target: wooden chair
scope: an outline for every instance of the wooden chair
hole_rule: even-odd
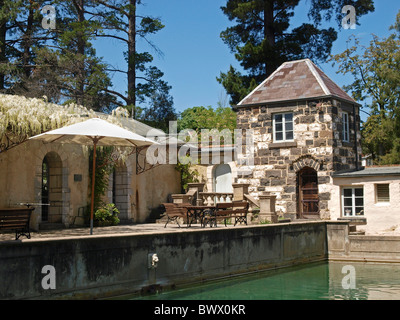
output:
[[[240,223],[244,222],[247,226],[247,216],[249,205],[248,201],[237,201],[239,202],[225,203],[217,203],[215,213],[215,226],[217,225],[217,221],[225,220],[224,221],[225,226],[227,226],[227,220],[233,218],[235,219],[234,226],[239,222]]]
[[[233,202],[233,209],[232,218],[236,219],[235,220],[234,226],[235,225],[239,222],[240,223],[244,222],[247,226],[247,216],[249,207],[249,203],[246,201],[240,201],[236,202]]]
[[[187,217],[187,211],[186,207],[182,204],[168,203],[164,203],[162,204],[165,208],[167,217],[167,221],[164,227],[165,228],[169,222],[174,221],[176,221],[180,229],[179,219],[183,217],[184,221],[185,221]]]

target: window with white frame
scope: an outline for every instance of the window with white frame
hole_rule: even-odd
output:
[[[377,203],[386,202],[390,202],[389,184],[377,184],[375,185],[376,197],[376,201]]]
[[[279,142],[292,141],[294,140],[293,123],[293,113],[281,113],[277,114],[273,114],[273,136],[274,142]]]
[[[344,187],[342,190],[342,212],[343,216],[364,216],[364,191],[363,187]]]
[[[343,134],[343,141],[345,142],[349,142],[350,140],[349,122],[349,115],[347,112],[343,112],[342,115]]]

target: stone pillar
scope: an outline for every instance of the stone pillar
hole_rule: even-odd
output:
[[[275,207],[276,195],[272,195],[268,193],[259,196],[260,206],[260,211],[259,215],[262,220],[269,221],[273,223],[277,223],[278,221],[278,216],[276,213]]]
[[[181,204],[184,203],[190,203],[190,197],[192,196],[185,194],[174,194],[172,195],[173,203]]]
[[[344,220],[344,221],[326,221],[327,242],[327,246],[329,258],[335,260],[342,260],[348,258],[350,251],[349,226],[349,221]]]
[[[192,193],[191,191],[195,192],[196,205],[202,205],[203,203],[202,199],[200,198],[199,193],[204,191],[204,189],[205,183],[188,183],[188,192],[186,193]]]
[[[238,183],[234,183],[232,184],[233,190],[233,201],[241,201],[245,200],[244,194],[248,194],[248,189],[250,185],[251,184]]]

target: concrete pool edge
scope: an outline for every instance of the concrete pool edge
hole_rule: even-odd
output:
[[[368,248],[373,247],[373,239],[367,236],[364,243],[360,237],[349,236],[347,222],[317,221],[288,223],[229,228],[169,231],[160,233],[143,233],[100,236],[70,237],[13,242],[9,241],[0,243],[0,299],[90,299],[126,295],[154,285],[169,286],[193,283],[209,279],[286,266],[297,265],[331,259],[333,260],[360,259],[364,261],[383,260],[396,262],[400,256],[400,237],[388,240],[379,239],[382,252],[369,252]],[[53,266],[55,271],[56,289],[43,289],[43,282],[48,275],[42,272],[43,266]],[[149,266],[149,256],[156,253],[159,259],[156,269]]]

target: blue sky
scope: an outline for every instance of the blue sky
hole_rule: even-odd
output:
[[[154,64],[165,74],[164,78],[172,87],[171,93],[174,99],[174,108],[179,112],[194,106],[217,106],[218,101],[228,105],[228,99],[222,86],[217,82],[216,78],[221,72],[226,72],[230,65],[240,67],[234,56],[220,38],[220,33],[228,27],[231,23],[219,8],[227,2],[224,0],[144,0],[144,5],[139,6],[139,14],[148,15],[160,18],[166,27],[157,34],[149,38],[163,53],[162,57],[150,51],[154,57]],[[354,30],[341,30],[333,47],[332,54],[341,53],[346,49],[346,40],[353,34],[361,38],[363,44],[368,45],[372,33],[385,38],[389,33],[389,27],[394,23],[396,16],[400,9],[400,0],[375,0],[375,11],[359,19],[360,25]],[[98,46],[98,54],[108,62],[124,70],[127,68],[123,55],[124,48],[118,41],[109,40]],[[340,86],[350,84],[351,78],[336,74],[337,69],[328,63],[318,66]],[[302,0],[302,4],[296,9],[293,27],[307,20],[307,0]],[[114,88],[120,91],[126,90],[127,84],[124,76],[115,74],[113,78]],[[138,50],[149,50],[144,41],[140,41]],[[332,20],[331,24],[335,27],[336,22]]]

